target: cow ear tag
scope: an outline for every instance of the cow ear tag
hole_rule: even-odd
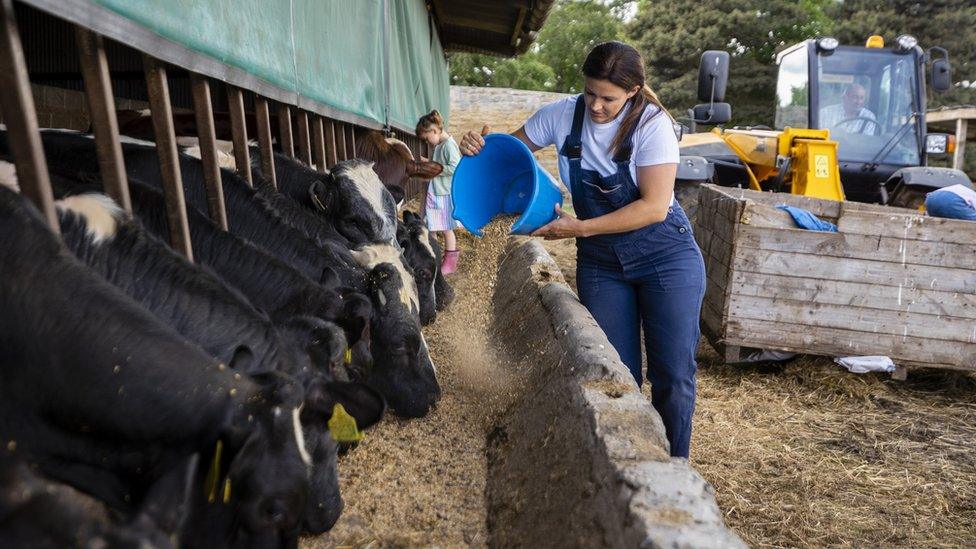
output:
[[[347,347],[344,354],[344,364],[349,365],[352,363],[352,349]]]
[[[355,418],[348,414],[342,404],[335,404],[331,418],[328,422],[328,427],[334,440],[338,442],[343,442],[352,443],[361,441],[363,438],[363,433],[358,429]]]
[[[222,502],[225,504],[229,503],[231,495],[231,481],[228,476],[224,481]]]
[[[205,480],[206,490],[208,495],[207,498],[209,503],[214,503],[216,500],[220,474],[220,466],[223,446],[222,441],[218,439],[216,443],[215,449],[212,461]]]

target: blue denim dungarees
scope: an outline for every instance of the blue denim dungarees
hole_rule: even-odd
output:
[[[652,385],[652,403],[663,419],[673,456],[688,457],[696,389],[696,367],[695,354],[700,335],[699,318],[705,285],[704,263],[687,218],[677,201],[669,208],[666,220],[624,233],[577,238],[577,283],[580,299],[604,331],[640,386],[643,380],[640,332],[642,324],[648,365],[647,377]],[[581,135],[585,112],[584,98],[578,96],[572,128],[559,153],[569,159],[570,183],[574,209],[579,219],[589,219],[608,214],[636,200],[641,196],[629,169],[635,125],[613,158],[618,171],[606,177],[581,167]]]

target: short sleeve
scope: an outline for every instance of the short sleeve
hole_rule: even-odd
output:
[[[541,148],[549,145],[553,145],[557,143],[557,130],[562,116],[570,99],[563,99],[550,104],[543,107],[534,113],[526,122],[524,126],[526,135],[532,143]]]
[[[453,138],[448,140],[443,144],[445,148],[444,153],[444,159],[442,175],[452,175],[461,159],[461,155],[458,144]]]
[[[634,152],[634,164],[639,167],[663,164],[677,164],[680,156],[677,139],[671,119],[664,112],[656,115],[651,114],[652,118],[645,122],[639,133],[640,141]]]

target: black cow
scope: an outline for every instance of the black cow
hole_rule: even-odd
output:
[[[281,336],[265,315],[252,307],[243,296],[228,288],[214,275],[202,267],[188,262],[131,220],[127,220],[119,207],[104,195],[87,193],[67,197],[57,202],[64,241],[78,257],[186,337],[202,346],[205,350],[234,369],[250,373],[278,370],[294,375],[307,387],[315,377],[330,378],[342,367],[347,344],[342,331],[332,323],[309,317],[296,317],[283,324]],[[336,446],[328,434],[325,422],[303,421],[303,431],[312,459],[310,498],[304,521],[306,531],[318,533],[331,528],[342,509],[336,467]],[[382,399],[362,386],[354,395],[367,401],[356,404],[363,408],[372,398],[376,421],[382,415]],[[317,411],[329,417],[330,409]],[[331,384],[332,389],[346,384]]]
[[[413,274],[421,297],[420,302],[420,317],[423,324],[429,324],[435,320],[437,310],[436,306],[437,302],[435,282],[436,275],[439,271],[436,254],[431,244],[430,234],[425,224],[410,211],[403,211],[403,221],[398,223],[398,240],[403,251],[403,255]]]
[[[296,426],[301,390],[284,375],[241,376],[213,359],[71,256],[24,198],[0,186],[0,233],[13,236],[0,243],[0,352],[0,439],[13,442],[44,475],[93,495],[115,509],[131,513],[144,500],[151,485],[195,452],[210,460],[220,440],[223,449],[223,476],[234,487],[225,508],[233,515],[232,529],[214,528],[229,539],[294,541],[307,498],[308,472]],[[196,513],[191,513],[187,530],[203,528]]]
[[[161,549],[176,548],[176,537],[181,530],[187,511],[188,500],[199,456],[192,455],[183,467],[175,467],[149,489],[135,518],[124,525],[113,520],[108,509],[99,501],[76,490],[65,484],[45,478],[30,467],[26,459],[15,452],[0,449],[0,547],[60,548],[65,547],[150,547]]]

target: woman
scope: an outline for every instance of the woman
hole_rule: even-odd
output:
[[[648,365],[647,376],[652,385],[652,402],[663,419],[673,456],[688,457],[696,387],[695,351],[699,340],[699,316],[705,282],[704,264],[687,218],[672,194],[679,154],[672,119],[645,81],[643,60],[635,49],[618,41],[597,45],[583,62],[584,93],[543,107],[513,134],[534,151],[551,144],[558,147],[560,176],[570,189],[577,218],[557,208],[558,218],[532,234],[550,239],[577,238],[577,283],[580,299],[599,324],[640,386],[643,381],[640,333],[642,325]],[[464,135],[460,147],[462,154],[475,155],[484,147],[484,139],[474,131]]]

